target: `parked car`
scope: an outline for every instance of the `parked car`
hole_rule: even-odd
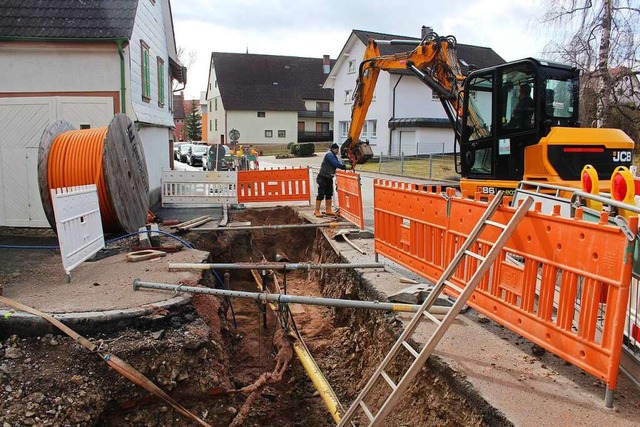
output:
[[[190,147],[191,149],[192,144],[187,143],[183,143],[179,148],[179,161],[183,163],[187,163],[187,157]]]
[[[173,150],[173,154],[174,160],[180,161],[180,146],[185,144],[184,142],[180,142],[178,143],[174,143]]]
[[[234,158],[232,157],[229,146],[216,144],[209,147],[203,163],[203,170],[211,170],[224,171],[235,170]],[[218,162],[216,169],[216,157]]]
[[[190,146],[187,156],[187,163],[192,166],[201,165],[203,164],[203,157],[208,150],[208,146],[199,144],[195,146],[195,144]]]

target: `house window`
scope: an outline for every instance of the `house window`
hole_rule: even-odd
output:
[[[330,111],[329,106],[330,108],[330,103],[328,102],[316,102],[316,111],[319,112],[328,112]]]
[[[317,122],[316,125],[316,132],[323,133],[328,133],[329,131],[329,123],[327,122]]]
[[[273,137],[273,131],[271,130],[265,130],[265,136],[266,138],[270,138]]]
[[[80,130],[84,130],[91,129],[91,125],[89,124],[80,124]]]
[[[368,137],[368,121],[364,121],[363,124],[363,126],[361,132],[361,136],[364,137]]]
[[[377,134],[377,120],[369,120],[365,122],[367,124],[369,132],[369,136],[372,138],[376,138]]]
[[[217,131],[218,129],[218,122],[217,124],[218,120],[216,118],[214,121],[215,125],[215,129],[213,130]]]
[[[213,121],[209,120],[209,128],[211,131],[212,127],[212,122]]]
[[[440,101],[440,98],[437,92],[436,91],[432,91],[431,97],[432,101]]]
[[[218,109],[218,104],[217,99],[218,98],[214,99],[214,108],[216,112]]]
[[[257,113],[257,117],[260,118],[265,118],[266,114],[264,111],[258,111]]]
[[[286,136],[286,130],[278,130],[278,137],[281,138],[285,138]]]
[[[351,103],[352,101],[352,91],[351,89],[349,90],[345,90],[345,94],[344,101],[346,103]]]
[[[350,60],[348,63],[348,74],[355,73],[356,69],[356,61],[354,60]]]
[[[157,62],[158,84],[158,103],[159,107],[164,107],[165,103],[165,71],[163,58],[157,57]]]
[[[143,41],[141,41],[141,63],[142,93],[142,97],[143,101],[148,102],[150,101],[151,92],[150,89],[150,67],[149,60],[150,62],[149,46]]]
[[[339,128],[341,137],[345,138],[347,137],[349,132],[349,128],[350,122],[348,121],[340,121],[339,124]]]
[[[298,123],[298,131],[300,132],[304,132],[305,130],[305,122],[301,122],[303,121],[299,122]]]

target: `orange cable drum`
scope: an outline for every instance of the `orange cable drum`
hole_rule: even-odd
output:
[[[59,135],[54,140],[50,150],[50,161],[48,173],[48,182],[49,188],[58,188],[85,185],[95,183],[98,191],[100,211],[104,222],[110,226],[117,224],[115,216],[108,197],[102,169],[101,155],[104,141],[107,131],[107,127],[84,130],[69,131]],[[68,159],[68,164],[64,165],[64,159]]]
[[[132,122],[126,115],[116,114],[107,127],[82,130],[75,130],[68,121],[58,120],[48,125],[43,134],[40,142],[38,162],[38,169],[40,192],[44,210],[50,224],[55,230],[55,218],[50,193],[50,189],[93,184],[97,187],[100,211],[104,230],[109,231],[123,230],[129,232],[135,231],[145,224],[148,210],[148,175],[141,141]]]

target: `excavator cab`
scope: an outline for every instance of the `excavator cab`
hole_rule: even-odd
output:
[[[579,69],[567,65],[529,58],[494,67],[476,71],[468,75],[463,88],[464,98],[462,125],[460,135],[460,158],[461,188],[471,193],[494,194],[500,189],[512,192],[520,180],[541,181],[558,185],[579,187],[582,167],[587,164],[598,164],[598,171],[606,180],[616,167],[630,165],[631,159],[628,137],[608,134],[600,129],[578,129]],[[625,151],[622,163],[619,154],[619,150]]]

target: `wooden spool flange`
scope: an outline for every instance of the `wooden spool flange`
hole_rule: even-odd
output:
[[[109,201],[116,217],[117,224],[106,224],[103,217],[103,228],[107,231],[115,231],[119,229],[129,232],[136,231],[145,224],[149,207],[149,184],[147,168],[142,143],[133,123],[125,114],[117,113],[109,124],[103,144],[102,165],[104,180]],[[46,217],[51,227],[55,230],[55,219],[47,177],[49,152],[57,136],[63,133],[74,129],[72,124],[64,120],[57,120],[48,125],[42,135],[39,147],[38,160],[38,176],[40,193]],[[93,181],[81,184],[98,184]]]

